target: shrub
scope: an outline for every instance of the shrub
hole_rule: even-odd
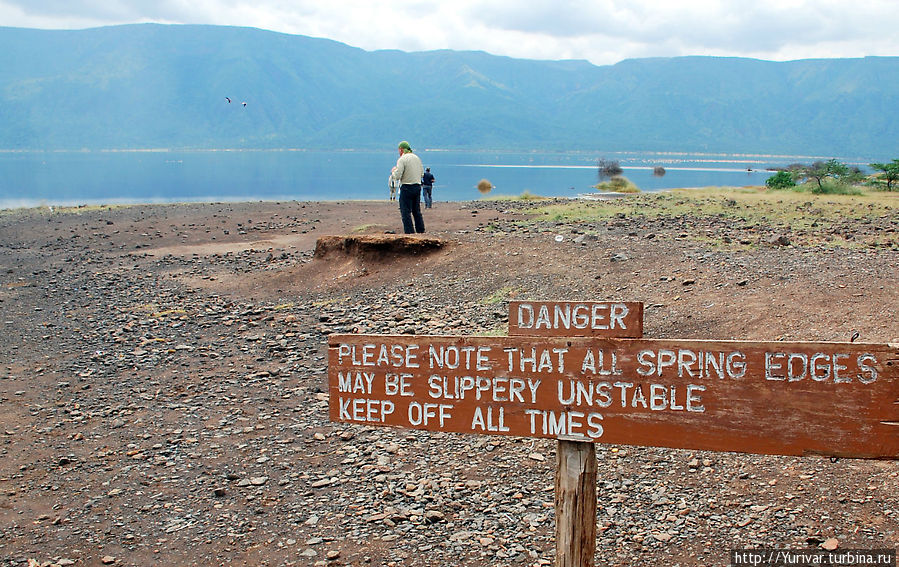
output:
[[[608,181],[602,182],[594,186],[597,190],[605,192],[630,193],[636,193],[641,192],[639,188],[624,176],[615,176]]]
[[[769,189],[777,190],[790,188],[797,186],[792,176],[789,172],[781,170],[774,175],[768,178],[765,183]]]
[[[527,190],[525,190],[519,195],[518,200],[526,201],[543,200],[547,198],[545,197],[534,194]]]
[[[887,191],[893,191],[893,186],[899,179],[899,159],[894,159],[889,163],[871,163],[870,166],[874,169],[881,172],[874,177],[876,181],[885,184]]]
[[[847,165],[840,162],[835,159],[831,159],[827,161],[819,161],[815,162],[809,166],[804,167],[800,174],[803,177],[809,182],[813,181],[817,183],[817,190],[813,190],[814,193],[828,193],[834,189],[824,189],[825,184],[849,185],[859,182],[862,178],[861,172],[856,168],[851,168]]]
[[[857,187],[839,180],[825,179],[820,182],[812,181],[803,184],[800,189],[814,194],[825,195],[861,195],[862,191]]]
[[[613,178],[620,175],[623,171],[618,161],[614,160],[607,160],[602,158],[597,161],[598,175],[600,181]]]
[[[482,179],[478,182],[477,187],[478,191],[484,194],[489,193],[494,187],[490,181],[486,179]]]

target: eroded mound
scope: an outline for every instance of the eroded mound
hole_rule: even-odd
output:
[[[344,258],[348,257],[369,260],[377,260],[390,259],[403,256],[415,256],[429,253],[443,248],[448,242],[438,238],[408,235],[355,235],[351,236],[327,235],[318,238],[314,253],[315,259]]]

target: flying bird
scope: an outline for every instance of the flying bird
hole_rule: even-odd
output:
[[[225,97],[229,104],[231,103],[231,99],[229,97]]]
[[[245,108],[247,105],[247,103],[246,102],[242,102],[242,104]]]

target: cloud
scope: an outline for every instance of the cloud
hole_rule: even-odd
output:
[[[899,15],[891,0],[855,2],[848,0],[689,0],[662,3],[655,0],[479,0],[453,0],[407,0],[401,3],[383,0],[254,0],[155,0],[0,0],[0,22],[21,27],[74,28],[137,22],[183,23],[248,26],[295,34],[329,38],[369,50],[380,49],[426,50],[439,49],[478,50],[515,57],[547,59],[585,58],[597,64],[614,63],[624,58],[697,54],[782,59],[899,54],[899,43],[893,30],[899,28]]]

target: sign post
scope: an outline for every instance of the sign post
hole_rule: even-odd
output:
[[[555,486],[554,503],[556,522],[555,534],[556,546],[555,567],[592,567],[594,563],[596,536],[597,497],[596,490],[597,468],[595,446],[593,442],[559,439],[557,443],[557,466],[555,476]]]
[[[556,554],[555,567],[593,567],[595,553],[597,504],[596,483],[597,473],[595,445],[588,437],[570,435],[557,440],[554,502]],[[563,302],[546,302],[512,301],[509,306],[509,334],[515,336],[573,336],[642,337],[643,303]]]
[[[642,338],[642,305],[625,303],[513,302],[510,306],[510,337],[375,335],[332,335],[329,340],[329,418],[338,422],[450,432],[559,439],[556,482],[557,536],[557,565],[592,565],[595,542],[595,442],[702,450],[802,456],[807,455],[885,459],[899,459],[899,345],[858,343],[709,341]]]

